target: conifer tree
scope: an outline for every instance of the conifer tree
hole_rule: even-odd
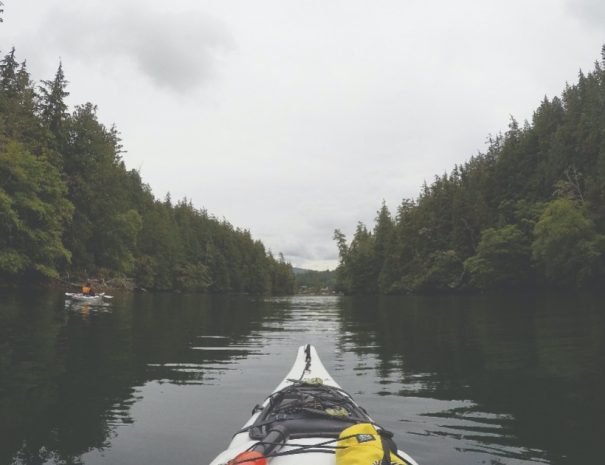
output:
[[[15,57],[15,49],[13,46],[10,52],[5,56],[0,64],[0,88],[3,94],[8,95],[15,92],[17,71],[18,69],[18,63]]]
[[[53,80],[43,80],[40,89],[41,96],[40,101],[40,114],[44,123],[51,133],[54,138],[55,146],[58,150],[62,149],[65,143],[65,123],[68,117],[67,104],[64,100],[70,95],[66,90],[68,84],[63,71],[62,63],[60,63]]]
[[[490,136],[487,151],[454,168],[451,174],[436,177],[432,183],[424,183],[417,201],[404,205],[395,221],[393,239],[387,251],[378,280],[380,292],[440,291],[458,287],[491,287],[530,286],[537,282],[569,287],[599,283],[605,276],[605,65],[605,45],[602,50],[602,59],[590,73],[580,72],[577,84],[566,86],[560,97],[544,98],[530,122],[519,123],[513,117],[506,133]],[[381,261],[380,223],[385,224],[386,212],[380,212],[372,235],[358,230],[349,246],[341,235],[335,236],[340,254],[338,276],[346,278],[344,292],[357,292],[361,289],[371,289],[368,278],[373,263],[362,244],[374,242],[375,260]]]

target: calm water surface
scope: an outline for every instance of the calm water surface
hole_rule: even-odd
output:
[[[393,431],[399,446],[417,458],[420,464],[595,464],[604,463],[605,413],[605,309],[600,296],[502,296],[351,298],[336,297],[234,298],[176,295],[117,295],[108,308],[66,308],[61,293],[19,293],[3,291],[0,295],[0,464],[91,464],[204,465],[226,447],[233,432],[247,420],[254,405],[261,402],[286,374],[300,344],[314,343],[329,371],[381,425]]]

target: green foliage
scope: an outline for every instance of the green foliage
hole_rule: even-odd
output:
[[[454,250],[448,250],[446,251],[438,251],[431,254],[428,259],[421,273],[415,277],[414,283],[409,287],[415,291],[447,291],[457,287],[462,276],[463,268],[462,262]]]
[[[135,267],[134,251],[136,247],[138,235],[142,227],[142,221],[141,216],[135,209],[131,209],[123,213],[113,214],[104,226],[103,231],[97,235],[98,241],[98,251],[97,255],[98,263],[113,270],[127,274],[131,273]]]
[[[156,261],[153,257],[146,255],[142,255],[137,258],[135,264],[135,275],[134,273],[135,280],[139,287],[146,289],[151,289],[155,288],[155,278],[157,271],[157,265]]]
[[[6,143],[9,140],[19,141],[31,153],[38,156],[43,155],[53,162],[58,160],[48,148],[48,133],[37,116],[38,100],[33,84],[30,79],[25,62],[18,65],[14,48],[0,61],[0,140]]]
[[[343,248],[345,255],[341,255],[341,263],[337,269],[338,289],[348,293],[377,293],[377,261],[375,257],[375,242],[374,235],[361,223],[359,223],[352,241],[348,247]],[[337,230],[335,233],[336,238],[344,242],[344,235]]]
[[[73,205],[65,198],[66,188],[61,179],[60,174],[47,160],[33,156],[19,142],[11,141],[0,148],[0,222],[0,273],[6,276],[35,272],[50,277],[58,277],[58,267],[70,260],[70,254],[61,241],[65,225],[72,215]]]
[[[63,148],[64,140],[66,136],[65,131],[65,124],[68,118],[67,109],[65,98],[69,96],[69,92],[66,91],[67,83],[63,70],[62,64],[60,64],[53,80],[43,80],[40,89],[40,115],[41,119],[45,125],[50,131],[53,137],[53,148],[60,150]]]
[[[531,255],[530,240],[517,225],[507,225],[501,228],[489,228],[481,232],[481,239],[477,247],[475,255],[468,258],[464,263],[464,268],[468,275],[469,285],[481,289],[518,286],[528,281],[530,274],[530,259]]]
[[[534,258],[547,279],[556,284],[575,283],[579,285],[587,284],[595,279],[601,271],[601,260],[605,244],[605,236],[597,234],[594,222],[590,219],[586,207],[571,199],[563,198],[552,201],[547,207],[534,229],[535,240],[532,244],[532,250]]]
[[[333,238],[336,242],[339,251],[340,261],[339,265],[336,270],[336,290],[342,292],[349,292],[351,288],[351,284],[348,251],[348,247],[345,234],[340,231],[337,228],[334,232]]]
[[[292,266],[290,263],[286,262],[284,256],[280,252],[278,260],[275,260],[270,254],[271,262],[270,261],[271,268],[271,285],[272,293],[276,295],[287,295],[295,293],[296,281]]]
[[[186,291],[194,291],[203,292],[207,290],[211,283],[210,273],[206,265],[199,263],[186,263],[178,266],[175,269],[175,289]]]
[[[136,170],[127,170],[121,158],[122,149],[117,129],[105,127],[98,119],[96,106],[90,103],[78,106],[70,114],[65,100],[68,95],[66,79],[61,64],[52,80],[43,81],[37,92],[32,84],[25,63],[19,64],[13,48],[0,62],[0,220],[0,275],[12,279],[22,278],[33,274],[56,278],[62,272],[85,275],[132,277],[138,286],[149,289],[223,293],[290,294],[294,292],[294,278],[292,268],[281,255],[278,261],[247,231],[238,229],[195,208],[185,199],[175,205],[168,195],[164,201],[156,200]]]
[[[590,74],[580,73],[577,84],[566,87],[561,97],[545,98],[535,112],[531,121],[520,124],[512,117],[507,132],[490,137],[487,150],[423,186],[417,200],[405,200],[399,208],[397,217],[392,221],[384,204],[380,211],[373,232],[358,229],[349,245],[340,230],[334,233],[341,259],[337,271],[340,290],[347,293],[398,293],[422,291],[441,291],[468,286],[481,289],[555,284],[569,288],[581,285],[595,285],[605,277],[603,262],[603,234],[605,230],[605,52]]]

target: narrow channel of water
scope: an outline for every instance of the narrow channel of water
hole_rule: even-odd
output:
[[[312,343],[335,378],[382,425],[394,432],[398,445],[424,464],[555,464],[602,463],[605,410],[605,313],[600,296],[481,296],[358,298],[326,297],[259,298],[182,295],[118,295],[108,307],[65,307],[62,294],[5,292],[0,295],[0,464],[204,464],[227,446],[231,436],[248,418],[252,407],[263,400],[288,371],[299,345]]]

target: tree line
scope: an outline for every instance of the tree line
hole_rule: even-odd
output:
[[[0,61],[0,279],[5,283],[57,278],[67,273],[78,276],[127,277],[134,279],[138,286],[158,290],[175,290],[219,293],[286,294],[294,292],[294,276],[291,265],[281,255],[277,258],[246,230],[237,228],[195,207],[186,199],[173,202],[168,194],[165,199],[156,199],[138,171],[126,169],[119,134],[115,127],[107,127],[98,120],[96,106],[91,103],[80,105],[70,112],[66,102],[68,82],[60,64],[53,79],[34,84],[24,61],[18,62],[14,48]]]
[[[294,268],[294,271],[296,279],[297,292],[302,293],[307,293],[316,294],[324,292],[331,292],[335,289],[336,279],[335,272],[328,270],[320,271],[298,268]]]
[[[430,185],[425,182],[417,199],[404,199],[393,215],[383,202],[372,229],[359,222],[351,242],[337,229],[333,235],[339,249],[340,261],[337,271],[339,289],[346,293],[370,293],[446,292],[451,290],[528,288],[552,286],[570,288],[599,286],[605,275],[605,45],[600,59],[589,74],[580,73],[577,83],[566,86],[560,97],[544,98],[530,120],[521,125],[512,117],[507,132],[490,138],[487,150],[442,176],[436,176]]]

